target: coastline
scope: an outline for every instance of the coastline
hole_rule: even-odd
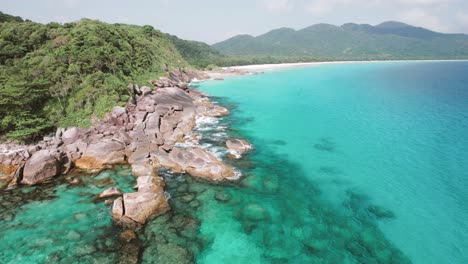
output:
[[[138,255],[145,249],[148,253],[153,249],[139,242],[147,239],[145,232],[152,232],[152,226],[159,226],[160,222],[173,217],[187,219],[189,225],[181,227],[179,221],[168,221],[165,230],[196,230],[200,224],[196,220],[185,215],[201,206],[196,198],[199,194],[191,190],[204,185],[217,186],[221,192],[227,184],[236,184],[242,175],[235,162],[253,147],[245,141],[225,132],[227,125],[217,126],[222,117],[230,114],[229,110],[211,101],[209,97],[195,89],[190,88],[189,81],[210,79],[204,72],[180,71],[170,71],[168,78],[163,77],[158,80],[150,81],[153,87],[131,85],[135,96],[125,107],[116,106],[100,121],[88,129],[75,127],[67,128],[58,128],[56,133],[33,145],[22,145],[14,143],[0,144],[0,191],[3,195],[0,204],[7,206],[0,216],[6,222],[1,228],[12,230],[10,236],[23,229],[10,229],[8,225],[28,221],[21,216],[21,208],[30,202],[39,202],[47,206],[66,203],[64,196],[70,198],[68,221],[75,224],[79,220],[93,221],[93,208],[100,208],[101,214],[105,214],[110,218],[99,218],[99,225],[86,224],[87,233],[94,233],[96,225],[115,235],[112,243],[118,243],[121,247],[108,250],[109,257],[117,259],[125,263],[137,263],[143,256]],[[79,229],[65,228],[72,238],[64,237],[61,241],[72,248],[77,247],[80,255],[83,250],[99,254],[102,243],[85,242],[78,245],[74,244],[77,237],[83,237],[87,234]],[[159,257],[170,258],[172,248],[183,250],[171,242],[161,243],[166,249],[159,252]],[[204,129],[218,131],[212,136],[219,141],[216,147],[205,143],[212,139],[201,135]],[[176,256],[184,261],[191,258],[192,251],[182,250],[186,253]],[[48,203],[46,194],[57,192],[55,197]],[[216,199],[224,202],[230,197],[218,195]],[[37,214],[38,210],[27,210],[26,214]],[[68,257],[57,253],[54,258],[60,259]],[[57,217],[51,214],[47,221],[55,221]],[[188,207],[180,208],[180,202],[187,203]],[[182,183],[188,188],[174,188]],[[114,177],[126,177],[122,182]],[[83,206],[76,204],[80,198]],[[90,240],[106,239],[94,237]],[[54,232],[50,232],[50,236],[55,237]],[[154,256],[144,256],[150,260]],[[174,239],[172,232],[169,240]],[[56,250],[54,246],[47,250]],[[177,237],[179,242],[183,237]]]
[[[285,63],[271,64],[257,64],[237,66],[222,67],[222,69],[229,72],[233,70],[236,71],[241,71],[256,72],[260,71],[290,68],[299,67],[316,66],[334,64],[347,64],[370,63],[393,63],[398,62],[396,63],[407,62],[459,62],[468,61],[468,60],[464,59],[458,60],[379,60],[357,61],[334,61],[312,62]]]
[[[149,81],[154,87],[130,85],[135,94],[125,107],[116,106],[100,121],[88,129],[74,127],[57,129],[55,133],[32,145],[24,145],[17,143],[0,144],[0,190],[37,185],[73,171],[83,172],[87,174],[96,174],[115,165],[126,164],[131,167],[131,174],[137,179],[136,192],[123,193],[113,187],[100,194],[101,198],[119,196],[113,201],[112,212],[113,221],[122,226],[133,229],[146,223],[148,219],[164,213],[170,209],[164,193],[164,182],[155,171],[160,168],[168,169],[173,173],[186,173],[196,178],[213,182],[237,180],[239,176],[237,172],[199,144],[200,137],[194,130],[198,125],[200,118],[217,118],[230,114],[226,108],[213,104],[206,96],[195,90],[189,88],[189,83],[195,79],[204,80],[210,77],[202,72],[182,71],[170,71],[167,77]],[[251,147],[244,141],[239,143],[237,139],[228,139],[225,143],[229,150],[242,153]],[[68,177],[72,185],[79,184],[79,180]]]

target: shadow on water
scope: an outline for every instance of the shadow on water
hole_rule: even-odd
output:
[[[373,204],[371,200],[358,190],[348,190],[343,201],[337,205],[324,198],[319,183],[310,178],[300,165],[283,156],[276,154],[272,149],[283,144],[251,137],[239,128],[250,120],[229,117],[224,119],[234,131],[254,144],[256,150],[239,160],[224,159],[229,164],[239,169],[244,176],[239,182],[215,185],[182,175],[174,175],[161,171],[167,182],[166,189],[172,197],[170,202],[173,210],[169,213],[152,221],[147,225],[143,240],[143,263],[217,263],[237,263],[243,259],[251,263],[410,263],[409,259],[386,238],[378,226],[378,221],[395,217],[391,211]],[[334,151],[337,147],[331,138],[323,138],[314,146],[320,151]],[[333,175],[343,173],[339,168],[324,165],[318,169],[322,173]],[[202,136],[215,145],[224,145],[224,138],[217,141],[210,136],[213,131],[206,131]],[[233,252],[229,250],[237,247],[245,249],[256,256],[242,259],[244,251]],[[224,103],[225,99],[217,98],[217,102]]]
[[[314,144],[314,148],[320,151],[333,152],[336,150],[336,144],[332,138],[328,137],[323,137],[325,138],[320,138],[318,141],[318,143]]]

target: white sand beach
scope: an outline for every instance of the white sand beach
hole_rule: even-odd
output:
[[[295,67],[299,67],[330,64],[339,64],[362,63],[369,63],[402,62],[433,62],[456,61],[467,61],[465,60],[385,60],[376,60],[372,61],[339,61],[317,62],[291,63],[269,64],[247,65],[239,66],[223,67],[223,69],[228,71],[231,70],[235,70],[257,72],[259,71],[270,70],[288,68]]]

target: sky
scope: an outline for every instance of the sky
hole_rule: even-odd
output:
[[[76,21],[82,18],[90,18],[112,23],[124,23],[140,25],[150,25],[164,32],[173,34],[185,39],[203,41],[211,44],[221,41],[238,34],[248,34],[256,36],[276,28],[285,27],[300,29],[318,23],[327,23],[337,25],[341,25],[349,22],[370,24],[375,25],[385,21],[398,21],[446,33],[468,33],[468,0],[0,0],[0,11],[43,23],[48,23],[53,21],[62,23]]]

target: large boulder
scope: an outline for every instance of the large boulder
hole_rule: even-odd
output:
[[[61,161],[60,156],[53,152],[49,150],[42,150],[35,153],[26,163],[24,167],[23,174],[23,178],[21,181],[22,184],[33,185],[41,182],[45,180],[56,176],[60,174],[61,168]]]
[[[175,147],[167,157],[163,157],[160,161],[162,165],[171,169],[176,172],[186,172],[192,176],[214,181],[218,181],[226,179],[232,179],[235,175],[233,170],[204,149],[197,147],[185,148],[185,149]]]
[[[155,98],[156,104],[171,105],[183,105],[181,106],[185,108],[188,107],[194,107],[194,99],[188,94],[184,91],[178,88],[170,87],[172,88],[164,88],[156,90],[155,94]]]
[[[76,127],[72,127],[67,129],[62,133],[61,139],[65,144],[69,144],[74,142],[79,139],[80,135],[80,129]]]
[[[153,176],[141,176],[137,178],[137,183],[135,187],[140,193],[147,192],[160,193],[161,195],[164,191],[163,189],[164,185],[164,181],[162,178]]]
[[[170,208],[167,202],[166,198],[163,193],[141,192],[137,192],[133,193],[128,193],[124,194],[123,198],[124,212],[124,216],[129,218],[136,222],[143,224],[148,220],[148,218],[157,216],[167,212]]]
[[[164,180],[158,176],[151,170],[148,175],[138,177],[136,186],[137,192],[124,194],[122,199],[118,199],[114,201],[112,212],[113,219],[117,224],[125,226],[133,226],[134,223],[141,224],[145,224],[148,219],[162,214],[171,209],[164,193]]]
[[[125,161],[125,146],[121,142],[109,139],[105,139],[89,145],[86,150],[83,154],[81,158],[75,161],[75,166],[81,169],[93,172],[99,171],[105,167],[105,165],[112,165],[122,163]]]

